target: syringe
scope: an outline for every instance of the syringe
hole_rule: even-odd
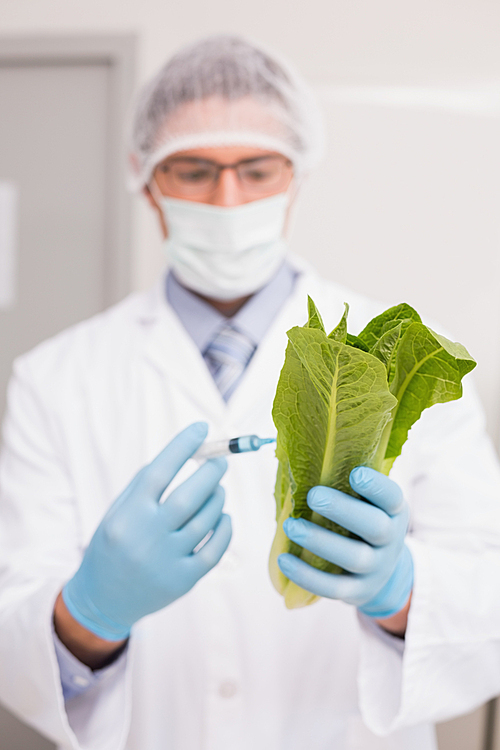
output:
[[[239,437],[204,443],[192,457],[196,460],[203,460],[237,453],[252,452],[259,450],[264,445],[276,442],[276,438],[260,438],[256,435],[246,435]]]

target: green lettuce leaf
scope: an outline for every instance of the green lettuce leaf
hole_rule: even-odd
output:
[[[348,336],[347,329],[347,315],[348,317],[349,306],[345,302],[345,308],[344,313],[338,325],[333,329],[328,338],[339,342],[345,344]],[[309,305],[314,304],[309,297]]]
[[[284,578],[277,565],[275,557],[285,551],[292,552],[316,567],[331,572],[341,572],[337,567],[290,542],[280,527],[289,515],[306,518],[340,533],[348,533],[337,525],[312,512],[307,505],[307,493],[311,487],[319,484],[334,487],[352,494],[349,482],[349,472],[357,464],[371,465],[376,455],[382,433],[396,404],[396,399],[388,390],[385,366],[370,354],[326,335],[317,325],[319,318],[315,307],[309,306],[310,318],[305,328],[297,327],[288,332],[289,342],[273,408],[273,418],[278,430],[277,454],[280,462],[276,486],[279,535],[272,548],[270,570],[274,584],[285,597],[287,606],[293,607],[308,603],[312,596]],[[336,331],[340,339],[346,338],[346,312]],[[304,592],[308,601],[303,603]]]
[[[462,391],[461,380],[476,364],[462,345],[452,343],[425,326],[414,309],[405,304],[398,305],[373,319],[357,337],[347,333],[347,304],[339,325],[327,336],[321,316],[311,298],[308,304],[309,318],[304,327],[295,327],[287,333],[289,340],[273,406],[273,418],[278,431],[276,454],[279,462],[275,489],[277,530],[271,551],[269,570],[274,586],[284,597],[287,608],[295,608],[312,603],[317,597],[297,586],[282,574],[277,564],[277,557],[284,552],[290,552],[317,568],[332,573],[342,573],[338,567],[321,559],[288,539],[281,526],[288,516],[305,518],[338,533],[350,535],[346,530],[309,510],[306,493],[315,485],[330,486],[352,495],[348,476],[355,466],[366,465],[388,474],[408,436],[408,432],[424,409],[436,403],[460,398]]]
[[[307,328],[314,328],[320,330],[325,334],[325,329],[323,321],[319,312],[317,309],[315,304],[312,299],[308,295],[308,320],[305,326]]]
[[[370,350],[387,331],[396,326],[402,321],[421,322],[419,314],[409,305],[404,302],[394,307],[390,308],[381,314],[372,319],[363,330],[359,333],[358,337]]]
[[[378,463],[381,471],[388,474],[395,460],[400,454],[411,427],[420,417],[423,410],[437,403],[443,403],[458,399],[462,396],[462,378],[477,365],[465,348],[461,344],[453,343],[443,336],[437,334],[423,324],[417,322],[409,325],[398,343],[394,359],[394,374],[390,382],[390,389],[397,399],[397,407],[381,441],[378,457]]]

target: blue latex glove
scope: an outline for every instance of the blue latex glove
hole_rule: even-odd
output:
[[[407,602],[413,586],[413,563],[410,551],[404,543],[409,521],[409,509],[397,484],[384,475],[366,467],[357,467],[350,473],[350,485],[366,502],[336,490],[320,486],[312,488],[308,494],[308,504],[311,509],[357,535],[359,540],[342,536],[306,520],[289,518],[283,525],[286,535],[293,541],[326,560],[342,567],[348,575],[336,575],[316,569],[291,554],[283,554],[278,557],[278,564],[284,575],[301,587],[319,596],[342,600],[357,607],[366,615],[377,618],[387,618],[399,612]]]
[[[148,465],[139,472],[107,512],[96,531],[84,555],[80,568],[63,589],[63,599],[72,616],[86,628],[106,640],[120,640],[128,637],[132,625],[143,616],[163,608],[185,594],[209,571],[216,565],[228,547],[231,536],[230,516],[223,514],[224,492],[219,483],[228,466],[224,459],[209,460],[171,493],[163,503],[159,502],[166,488],[189,457],[199,448],[207,434],[207,424],[195,423],[182,432]],[[214,534],[199,551],[193,554],[195,548],[212,529]]]

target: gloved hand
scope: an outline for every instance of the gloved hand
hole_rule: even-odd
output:
[[[170,494],[163,504],[159,502],[163,492],[186,461],[201,445],[207,433],[207,424],[195,423],[176,436],[156,458],[139,472],[106,513],[90,542],[78,571],[62,590],[63,599],[71,615],[85,627],[102,638],[113,641],[128,637],[132,625],[141,618],[168,605],[185,594],[210,570],[217,564],[227,548],[231,537],[230,517],[223,514],[224,492],[219,483],[228,466],[224,459],[209,460]],[[193,555],[193,550],[212,529],[213,534],[207,543]]]
[[[290,539],[324,559],[340,566],[349,574],[336,575],[316,569],[291,554],[283,554],[278,557],[278,564],[284,575],[301,587],[319,596],[342,600],[357,607],[366,615],[376,618],[387,618],[399,612],[407,602],[413,586],[413,563],[411,554],[404,541],[409,521],[409,508],[398,485],[383,474],[366,467],[357,467],[350,473],[350,485],[366,502],[336,490],[321,486],[313,487],[308,494],[308,504],[311,509],[357,535],[360,540],[345,537],[306,520],[289,518],[282,526]]]

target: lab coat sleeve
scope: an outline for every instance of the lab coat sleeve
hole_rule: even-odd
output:
[[[95,672],[76,658],[64,645],[59,639],[54,630],[53,635],[55,651],[59,669],[59,673],[65,702],[74,697],[81,695],[98,682],[98,677]]]
[[[64,439],[51,405],[50,387],[31,370],[29,356],[16,362],[8,393],[8,406],[3,432],[4,443],[0,459],[0,665],[0,699],[12,712],[63,748],[78,750],[120,750],[124,745],[128,729],[127,718],[130,712],[130,655],[118,661],[108,673],[84,694],[64,703],[59,668],[53,639],[52,614],[57,593],[79,565],[81,554],[79,526],[71,480],[64,458]]]
[[[115,662],[108,666],[98,670],[93,670],[78,660],[64,645],[53,629],[53,636],[55,651],[58,663],[60,678],[65,702],[78,696],[82,695],[104,678],[116,670]],[[126,658],[123,651],[118,658],[122,659]]]
[[[500,692],[500,470],[494,450],[485,432],[482,411],[470,382],[466,383],[461,401],[432,407],[411,430],[396,473],[412,508],[412,518],[407,542],[414,559],[415,581],[404,648],[396,648],[393,637],[385,637],[379,629],[361,617],[361,649],[358,682],[361,712],[365,723],[374,733],[383,735],[403,727],[422,723],[443,721],[473,709]]]

